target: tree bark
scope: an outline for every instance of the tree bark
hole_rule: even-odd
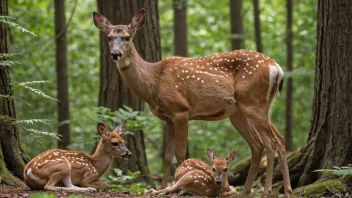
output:
[[[231,36],[232,50],[241,49],[245,48],[244,47],[244,43],[243,26],[242,7],[242,0],[230,0],[230,4],[231,24]]]
[[[58,140],[58,147],[61,149],[66,149],[70,143],[70,127],[69,123],[62,123],[63,121],[67,121],[70,119],[69,112],[69,90],[68,85],[67,62],[67,48],[65,20],[65,6],[64,1],[60,0],[55,0],[55,22],[56,44],[56,66],[57,82],[58,106],[58,119],[59,125],[58,130],[58,134],[61,135],[61,140]]]
[[[28,158],[20,146],[18,130],[17,126],[14,124],[12,124],[16,117],[14,103],[13,99],[9,98],[0,97],[0,175],[1,183],[8,185],[23,185],[24,183],[17,178],[23,179],[23,171],[25,163],[29,161]],[[9,68],[0,65],[0,95],[10,96],[12,93],[10,83]],[[0,53],[8,53],[6,31],[6,26],[4,23],[0,23]],[[7,0],[0,0],[0,16],[8,16],[8,4]]]
[[[292,136],[293,120],[293,111],[292,106],[293,106],[292,102],[293,98],[293,81],[292,77],[288,77],[290,78],[287,78],[286,99],[286,129],[285,142],[286,150],[288,151],[292,151],[293,149],[293,140]],[[287,56],[287,70],[288,72],[292,72],[293,66],[293,47],[292,43],[293,39],[292,22],[292,18],[293,0],[287,0],[286,3],[287,9],[287,13],[286,34]]]
[[[186,10],[187,2],[186,0],[173,0],[174,16],[174,36],[175,54],[176,56],[180,56],[187,57],[187,14],[186,16],[187,8]]]
[[[312,123],[308,141],[312,141],[303,157],[304,170],[299,179],[298,186],[302,186],[313,183],[323,175],[313,171],[319,169],[323,169],[350,164],[352,163],[352,149],[351,145],[352,133],[352,127],[351,123],[352,117],[352,85],[349,80],[352,75],[352,62],[350,59],[352,52],[352,41],[351,37],[352,33],[352,2],[349,0],[318,0],[318,23],[316,63],[316,68],[314,100],[312,116]]]
[[[134,44],[141,57],[147,61],[154,62],[161,60],[159,23],[159,17],[158,13],[157,0],[134,0],[126,1],[104,0],[98,0],[98,4],[99,12],[109,19],[112,24],[129,24],[134,14],[142,8],[145,8],[147,15],[144,27],[137,32],[133,39]],[[111,60],[107,37],[103,32],[100,36],[101,44],[101,75],[99,101],[99,105],[107,107],[113,110],[116,110],[124,105],[130,106],[135,110],[143,110],[144,106],[144,102],[131,91],[124,82],[117,69],[116,64]],[[123,170],[140,171],[146,181],[149,182],[149,172],[146,157],[143,131],[138,131],[132,136],[126,136],[127,146],[133,154],[131,158],[127,161],[118,159],[114,161],[114,167],[117,167]]]
[[[254,16],[255,35],[255,40],[258,53],[259,52],[263,52],[262,45],[261,34],[260,17],[259,0],[253,0]]]

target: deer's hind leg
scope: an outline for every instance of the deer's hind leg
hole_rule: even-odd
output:
[[[44,187],[44,190],[52,191],[56,191],[61,190],[75,192],[96,192],[96,189],[92,188],[84,188],[78,187],[73,185],[71,179],[71,166],[69,162],[65,160],[66,161],[56,162],[51,164],[53,165],[49,165],[50,169],[46,171],[48,176],[49,175],[48,181]],[[63,187],[59,187],[55,185],[61,183],[65,186]]]

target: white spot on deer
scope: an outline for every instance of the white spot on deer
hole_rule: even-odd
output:
[[[197,183],[200,181],[198,180],[193,181],[196,183]]]
[[[244,74],[242,77],[243,78],[245,78]]]
[[[216,80],[216,83],[219,83],[219,80]]]
[[[170,69],[168,70],[172,71],[172,69]]]

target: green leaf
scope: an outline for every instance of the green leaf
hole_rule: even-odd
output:
[[[20,62],[14,61],[9,61],[5,60],[7,61],[4,60],[2,61],[0,61],[0,66],[7,66],[8,67],[13,66],[17,64],[22,64]]]
[[[47,131],[42,131],[35,129],[22,127],[20,127],[26,131],[32,132],[44,135],[50,136],[59,140],[60,140],[60,136],[56,133],[46,132]]]
[[[18,120],[15,122],[19,123],[32,124],[37,123],[50,124],[51,120],[47,119],[31,119],[29,120]]]
[[[45,83],[48,81],[31,81],[33,82],[29,82],[17,83],[18,86],[21,87],[25,88],[45,98],[47,98],[53,100],[58,101],[58,100],[47,95],[43,92],[41,90],[37,89],[27,86],[29,84],[36,84],[41,83]]]
[[[23,32],[29,33],[30,34],[34,36],[38,36],[36,34],[19,25],[13,22],[7,20],[10,18],[11,18],[13,17],[4,16],[0,16],[0,22],[4,23],[8,25],[16,28],[22,31]]]
[[[22,53],[0,53],[0,58],[9,58],[20,54]]]

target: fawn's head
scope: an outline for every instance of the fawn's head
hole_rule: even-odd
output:
[[[106,33],[108,37],[109,44],[111,57],[114,61],[118,61],[123,58],[128,51],[130,47],[133,37],[137,30],[141,28],[144,24],[145,18],[145,11],[143,7],[142,9],[135,14],[132,19],[131,23],[128,25],[113,25],[102,15],[96,12],[93,12],[93,20],[97,28]]]
[[[102,149],[104,149],[106,153],[114,157],[129,158],[131,157],[132,153],[127,149],[121,136],[124,132],[125,131],[126,121],[123,121],[123,123],[117,127],[114,131],[110,132],[108,132],[107,128],[103,123],[99,123],[97,127],[98,133],[102,138],[102,145],[103,145]]]
[[[210,149],[207,149],[208,158],[212,161],[213,161],[213,169],[215,178],[215,182],[217,185],[221,185],[227,176],[227,169],[230,162],[234,160],[236,153],[235,151],[230,152],[226,158],[225,159],[221,158],[217,158],[214,154]]]

